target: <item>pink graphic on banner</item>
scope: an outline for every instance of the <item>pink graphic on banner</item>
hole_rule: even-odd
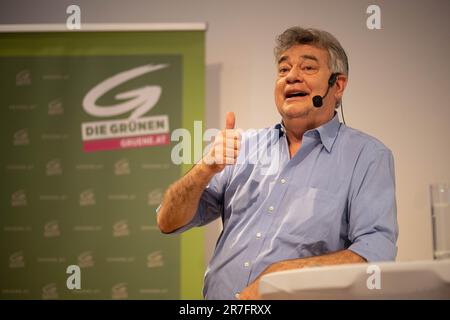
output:
[[[98,140],[84,141],[83,144],[83,152],[89,152],[105,150],[113,150],[118,149],[137,148],[148,147],[152,146],[165,145],[170,143],[169,133],[162,134],[157,134],[140,136],[109,139]]]

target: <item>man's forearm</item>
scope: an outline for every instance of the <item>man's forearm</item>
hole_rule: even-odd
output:
[[[159,227],[162,232],[167,233],[177,229],[183,226],[191,221],[197,209],[200,198],[205,188],[215,173],[215,172],[202,162],[199,162],[184,176],[169,187],[165,193],[162,202],[160,210],[157,217],[157,222]]]
[[[269,273],[280,271],[310,267],[333,265],[343,264],[360,263],[368,262],[362,257],[350,250],[343,250],[323,255],[281,261],[273,264],[266,269],[260,276]]]
[[[350,250],[343,250],[323,255],[311,257],[288,260],[281,261],[273,264],[270,266],[257,277],[256,280],[243,290],[240,295],[240,299],[259,299],[259,281],[263,275],[279,271],[298,269],[308,267],[312,267],[343,264],[360,263],[366,262],[365,259]]]
[[[231,165],[236,163],[241,141],[241,133],[234,129],[235,125],[235,118],[234,113],[228,112],[226,116],[226,122],[224,130],[217,134],[209,151],[202,160],[198,163],[184,176],[169,187],[165,194],[159,211],[157,217],[157,222],[160,229],[163,233],[168,233],[177,229],[185,225],[190,222],[196,213],[201,196],[204,190],[214,175],[224,170],[227,165]]]

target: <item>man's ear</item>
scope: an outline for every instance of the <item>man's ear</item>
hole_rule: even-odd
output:
[[[348,81],[348,79],[346,75],[340,74],[337,77],[336,83],[335,86],[336,87],[335,91],[334,96],[337,101],[339,101],[341,100]]]

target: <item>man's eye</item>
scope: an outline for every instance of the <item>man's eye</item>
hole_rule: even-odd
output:
[[[316,66],[308,65],[302,67],[302,71],[307,74],[312,74],[316,72],[317,72],[318,68]]]
[[[285,73],[289,71],[289,69],[285,67],[281,68],[279,70],[280,73]]]

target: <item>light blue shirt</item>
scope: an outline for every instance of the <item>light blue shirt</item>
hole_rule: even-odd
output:
[[[223,230],[217,243],[214,255],[206,271],[203,294],[206,299],[232,299],[270,265],[283,260],[321,255],[345,249],[355,252],[370,262],[394,260],[397,252],[396,244],[398,233],[396,212],[394,162],[391,151],[375,138],[340,123],[337,114],[329,122],[315,129],[305,132],[300,150],[290,159],[287,139],[282,125],[242,134],[242,145],[238,158],[238,164],[228,166],[220,173],[215,175],[203,193],[195,216],[189,224],[175,231],[179,233],[195,226],[201,226],[221,217],[223,224]]]

